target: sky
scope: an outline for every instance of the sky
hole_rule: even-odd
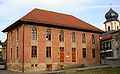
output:
[[[120,14],[120,0],[0,0],[0,40],[3,42],[5,41],[7,37],[7,33],[5,33],[1,32],[3,30],[22,17],[31,11],[35,8],[41,9],[48,10],[61,13],[69,14],[74,16],[93,25],[94,26],[103,30],[104,30],[104,26],[103,22],[105,21],[105,17],[104,17],[106,12],[110,9],[110,7],[119,14]],[[111,2],[111,6],[110,4]]]

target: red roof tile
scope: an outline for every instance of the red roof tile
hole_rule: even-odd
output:
[[[100,40],[105,40],[113,38],[112,37],[112,35],[110,34],[106,36],[101,38]]]
[[[103,32],[103,31],[85,22],[71,15],[64,14],[50,11],[38,9],[35,9],[33,10],[29,13],[21,18],[20,20],[22,21],[26,21],[40,23],[50,24],[57,25],[65,26],[69,27],[73,27],[82,29],[94,31],[99,32]]]

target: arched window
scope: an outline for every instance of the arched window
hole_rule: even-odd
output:
[[[37,30],[34,26],[32,29],[32,38],[33,40],[37,40]]]
[[[64,34],[63,30],[60,30],[59,33],[59,41],[64,42]]]
[[[51,40],[51,30],[49,29],[47,29],[46,34],[46,40],[52,41]]]
[[[110,26],[108,26],[108,31],[110,31]]]
[[[75,43],[75,33],[73,31],[71,34],[71,42],[74,43]]]
[[[91,39],[92,37],[92,42],[94,45],[95,42],[95,38],[93,33]]]
[[[86,43],[86,37],[84,32],[82,35],[82,43]]]

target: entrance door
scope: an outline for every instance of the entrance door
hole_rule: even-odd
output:
[[[72,62],[76,62],[76,49],[74,48],[72,48]]]
[[[60,47],[60,62],[64,62],[64,47]]]

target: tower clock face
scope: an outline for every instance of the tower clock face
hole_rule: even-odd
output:
[[[115,14],[113,13],[110,14],[113,16],[115,16]]]

